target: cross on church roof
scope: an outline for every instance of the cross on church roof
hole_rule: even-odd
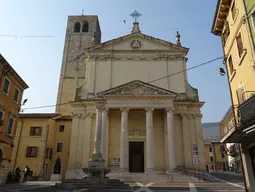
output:
[[[137,18],[138,18],[143,15],[141,14],[135,10],[132,14],[129,15],[134,18],[135,18],[135,23],[137,23]]]

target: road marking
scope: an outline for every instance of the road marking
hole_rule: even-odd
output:
[[[214,176],[211,175],[209,176],[215,179],[230,185],[244,189],[245,189],[245,187],[238,184],[226,181],[218,178]]]
[[[147,187],[149,187],[154,184],[151,182],[145,185],[139,182],[136,182],[136,184],[140,187],[142,187],[138,189],[133,192],[154,192],[152,190]]]
[[[195,183],[189,183],[190,192],[198,192],[194,184]]]

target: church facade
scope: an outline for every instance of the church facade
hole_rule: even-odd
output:
[[[174,171],[178,166],[205,170],[205,161],[203,137],[201,122],[202,115],[200,110],[204,103],[199,100],[198,90],[190,86],[187,79],[186,67],[188,48],[183,47],[178,36],[175,44],[143,34],[139,28],[139,23],[135,22],[131,33],[127,35],[102,43],[100,25],[96,16],[71,16],[68,20],[67,32],[63,58],[58,95],[56,113],[67,114],[72,114],[72,123],[68,161],[68,166],[66,172],[66,178],[76,178],[82,175],[82,168],[88,167],[89,160],[97,146],[94,146],[95,140],[101,139],[100,149],[105,160],[105,165],[113,171],[130,172],[163,173]],[[95,127],[102,126],[102,132],[97,133]],[[70,102],[67,106],[61,104]]]

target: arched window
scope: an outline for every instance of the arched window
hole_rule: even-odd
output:
[[[3,158],[3,152],[1,148],[0,150],[0,165],[1,165]]]
[[[88,32],[89,30],[89,26],[88,22],[85,22],[82,27],[82,32]]]
[[[79,22],[76,22],[74,26],[74,31],[75,33],[79,33],[81,28],[81,26]]]

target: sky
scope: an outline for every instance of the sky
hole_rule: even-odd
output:
[[[25,81],[29,85],[29,89],[25,90],[23,99],[29,99],[24,108],[44,106],[56,104],[60,70],[62,59],[67,20],[68,15],[81,15],[84,9],[84,15],[98,15],[102,33],[102,42],[125,35],[130,33],[132,26],[133,19],[130,15],[135,9],[143,16],[139,18],[140,28],[143,33],[158,38],[175,43],[175,37],[177,29],[180,32],[182,45],[189,48],[187,67],[189,68],[223,55],[220,38],[211,33],[211,28],[216,7],[216,1],[195,0],[197,1],[181,0],[89,0],[45,0],[41,1],[37,0],[0,0],[1,4],[0,19],[0,52],[7,60]],[[200,100],[206,102],[202,108],[203,117],[202,122],[215,122],[220,121],[231,105],[227,79],[226,75],[222,77],[216,69],[219,67],[224,67],[222,60],[218,60],[207,65],[188,71],[188,79],[190,84],[194,87],[198,89]],[[28,113],[37,112],[54,112],[56,107],[47,107],[49,108],[29,109],[24,111]],[[23,36],[44,36],[39,38]],[[122,21],[126,19],[126,24]]]

